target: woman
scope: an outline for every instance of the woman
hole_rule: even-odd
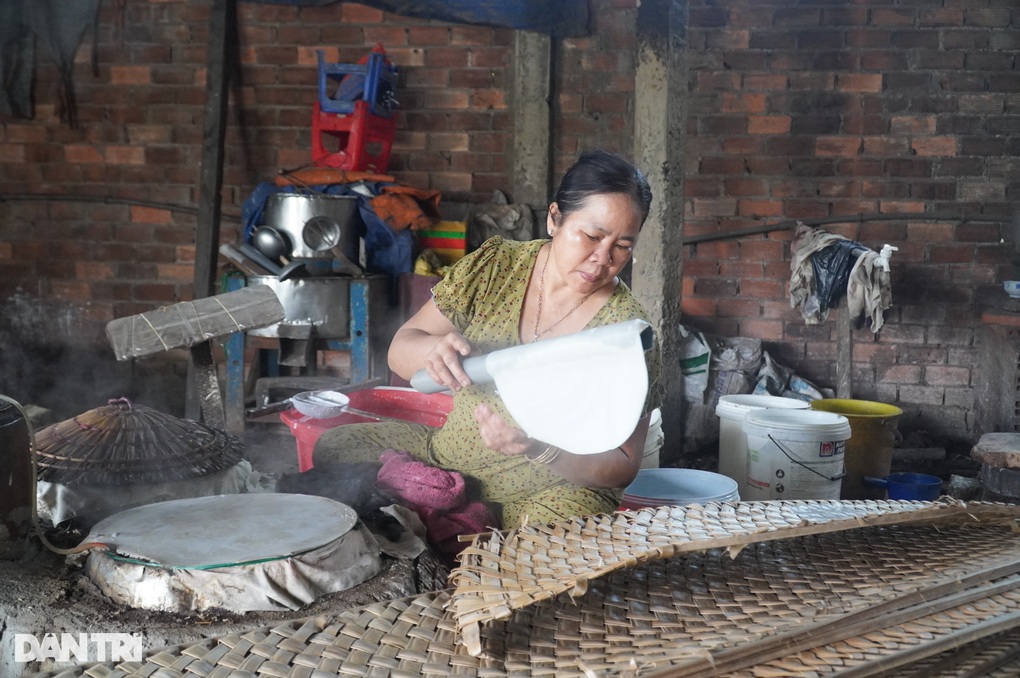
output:
[[[658,403],[658,349],[646,353],[650,386],[643,416],[624,445],[593,455],[574,455],[531,438],[513,422],[491,384],[473,384],[463,370],[461,361],[466,357],[647,315],[618,276],[630,259],[651,202],[651,191],[642,173],[621,157],[602,151],[584,153],[563,178],[547,216],[548,240],[520,242],[493,238],[455,264],[445,278],[434,287],[432,298],[396,332],[387,355],[391,370],[406,379],[423,367],[434,381],[455,391],[454,407],[441,429],[399,424],[348,426],[325,432],[316,447],[315,457],[358,462],[388,447],[409,452],[413,457],[438,467],[457,471],[477,483],[478,498],[501,506],[503,527],[617,510],[623,490],[640,469],[650,412]],[[612,375],[606,375],[607,397],[612,395]]]

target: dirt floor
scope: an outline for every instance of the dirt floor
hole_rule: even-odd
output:
[[[193,643],[206,638],[275,625],[287,620],[330,614],[346,608],[412,595],[441,587],[445,582],[446,568],[428,553],[413,561],[383,558],[383,573],[362,584],[346,591],[322,597],[310,606],[296,611],[234,613],[226,611],[211,611],[191,614],[160,612],[127,608],[107,599],[83,573],[84,556],[62,556],[47,549],[36,539],[12,541],[0,541],[0,595],[0,678],[15,678],[75,665],[75,662],[15,663],[15,634],[32,634],[41,640],[46,633],[141,633],[145,650]],[[248,456],[254,469],[270,475],[297,471],[296,450],[288,428],[279,424],[253,424],[247,432]]]

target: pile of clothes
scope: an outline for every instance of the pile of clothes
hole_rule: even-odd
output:
[[[402,527],[385,508],[395,504],[412,510],[424,526],[427,542],[438,554],[451,561],[469,544],[460,537],[500,529],[498,516],[486,503],[470,499],[466,483],[461,473],[438,468],[416,460],[404,451],[386,450],[377,462],[340,463],[324,464],[302,473],[284,474],[276,484],[276,491],[328,497],[352,507],[372,532],[392,542],[399,542]]]

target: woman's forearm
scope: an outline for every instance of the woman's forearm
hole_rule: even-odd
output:
[[[424,365],[424,358],[434,347],[440,338],[425,331],[417,328],[403,327],[396,332],[388,350],[387,359],[389,368],[403,379],[407,380]]]
[[[631,483],[639,470],[644,450],[644,445],[650,417],[646,416],[640,420],[633,433],[623,445],[605,452],[592,455],[575,455],[561,450],[548,465],[552,470],[574,484],[594,488],[623,488]]]

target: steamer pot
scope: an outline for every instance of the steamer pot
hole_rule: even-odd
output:
[[[262,284],[271,287],[277,295],[284,309],[285,320],[268,327],[246,330],[252,336],[281,337],[280,325],[313,325],[316,337],[324,339],[347,339],[350,333],[350,279],[340,276],[297,278],[281,281],[275,276],[248,276],[248,285]]]
[[[363,227],[358,210],[358,198],[354,196],[341,196],[322,194],[274,193],[267,199],[263,217],[264,225],[272,227],[286,234],[293,246],[287,258],[334,258],[329,250],[337,244],[346,256],[353,261],[359,261],[360,236]]]

